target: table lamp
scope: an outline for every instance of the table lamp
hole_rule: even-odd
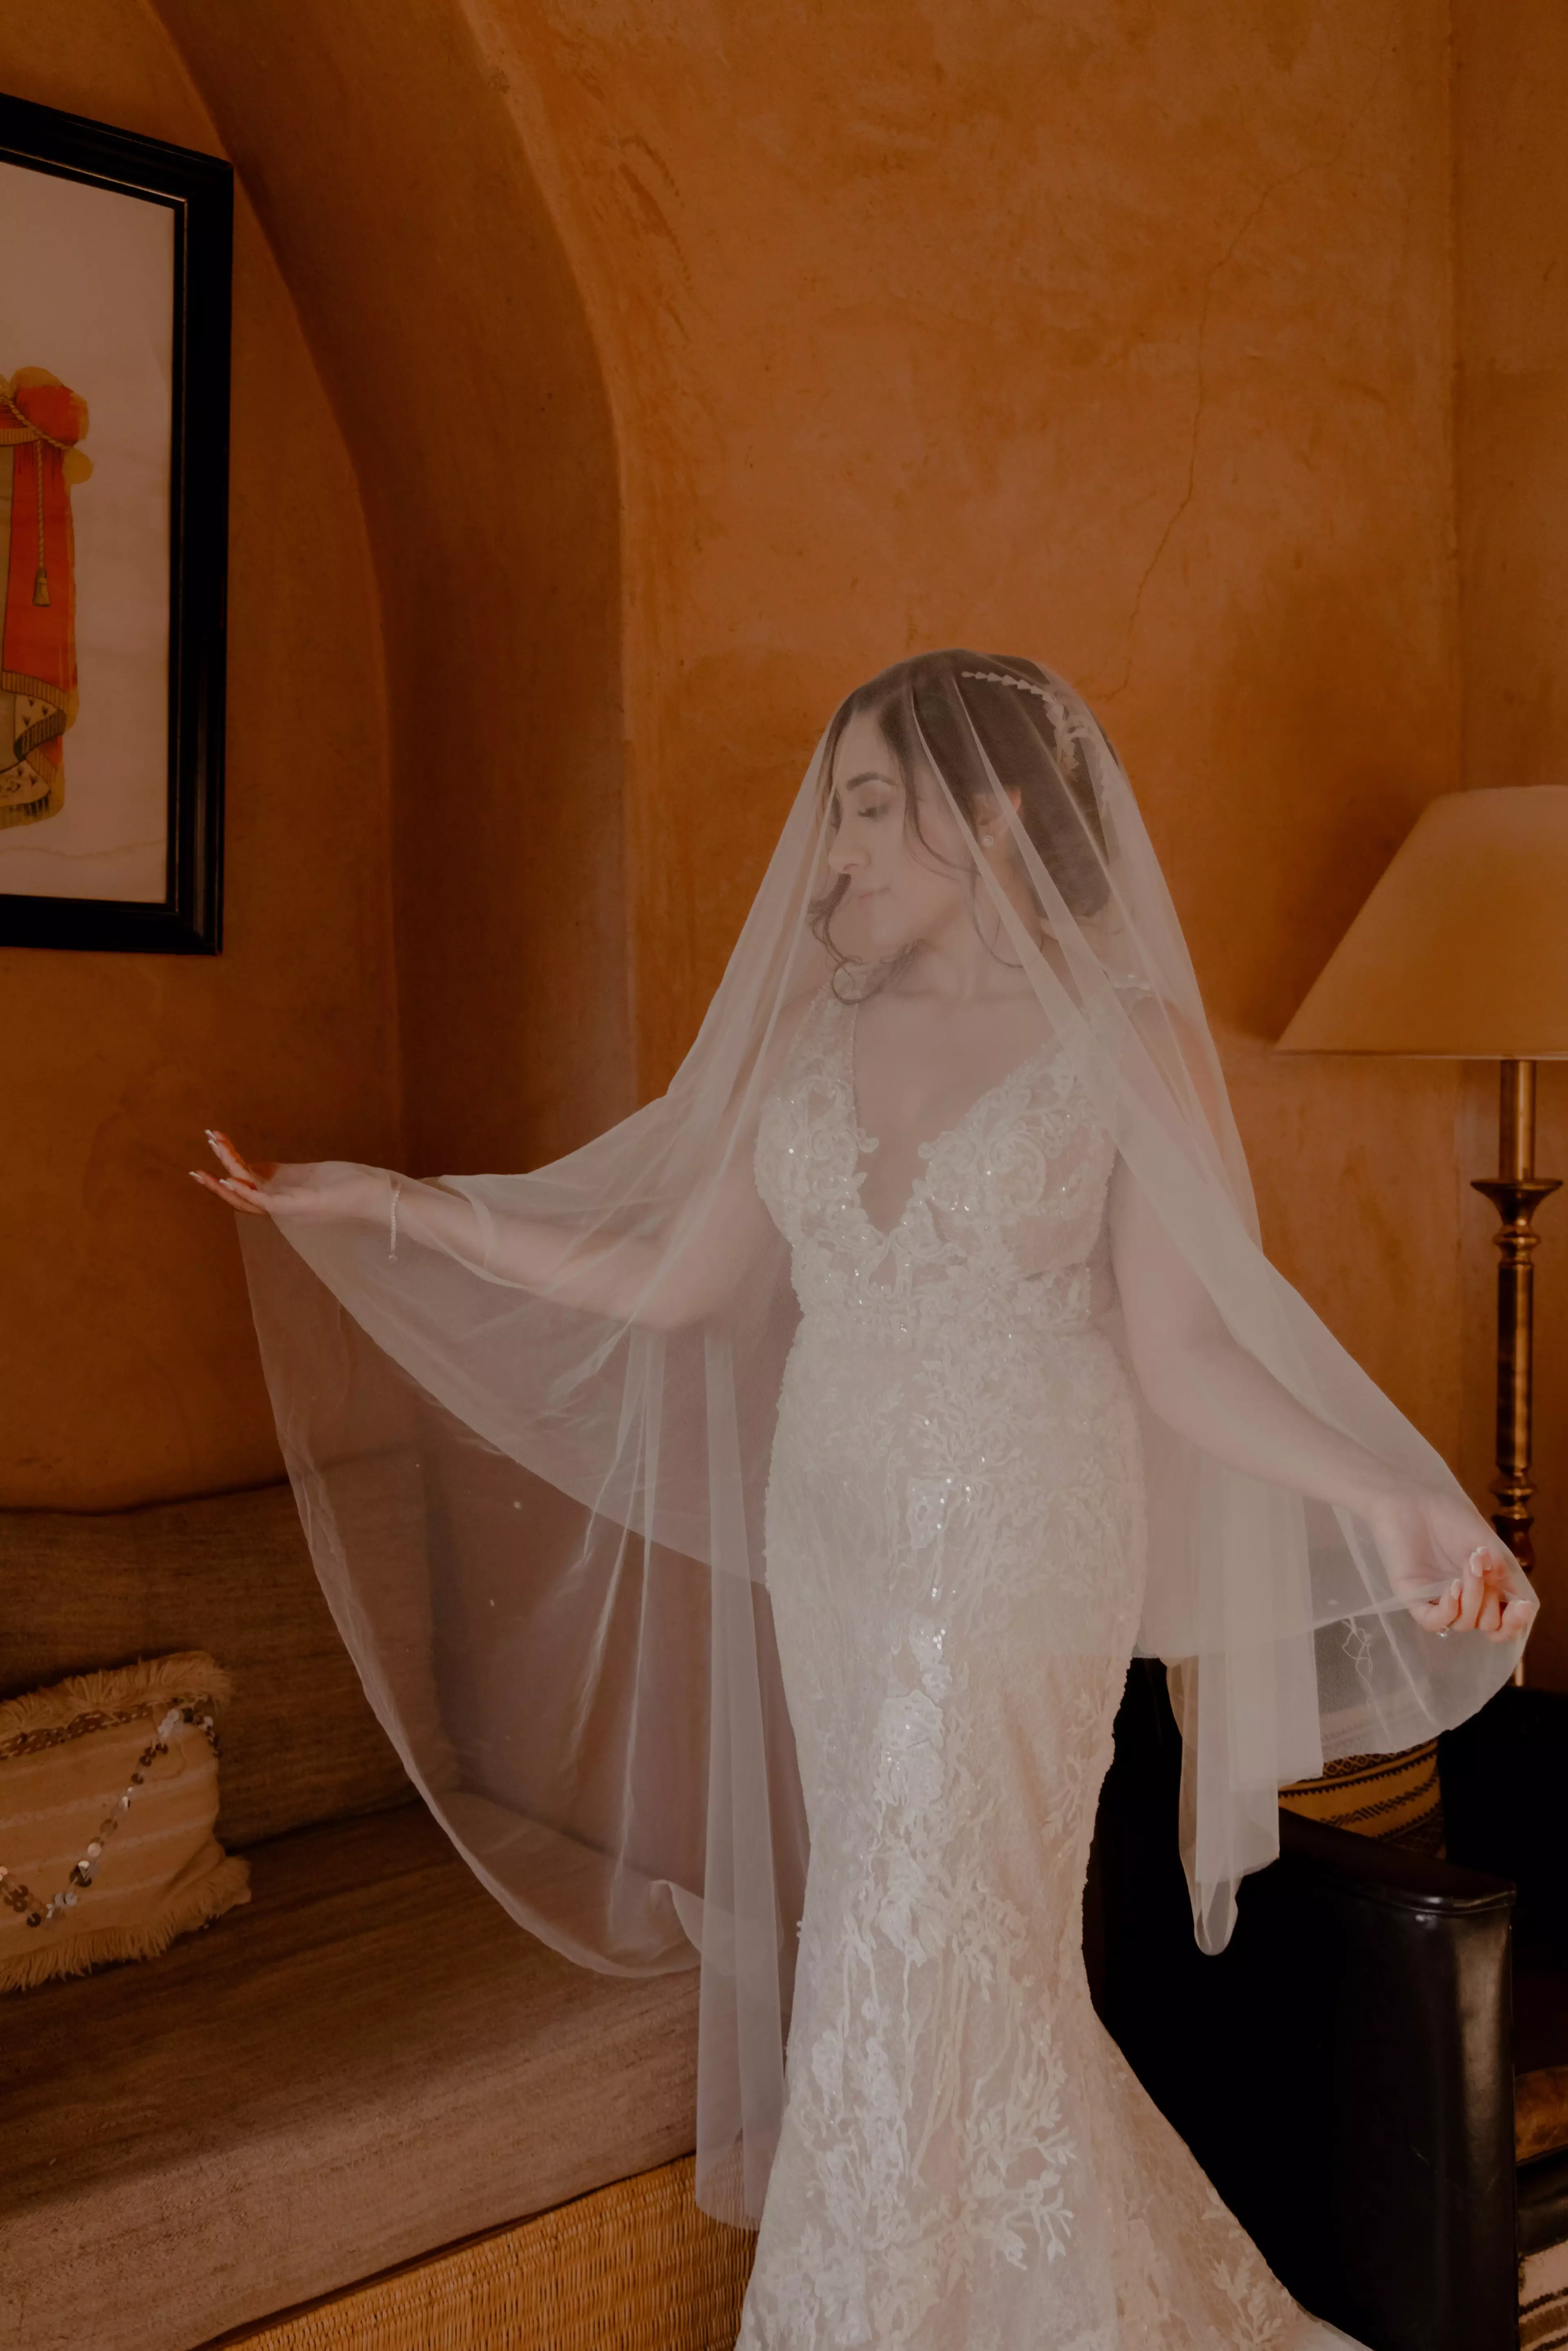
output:
[[[1531,1373],[1534,1210],[1560,1184],[1534,1171],[1535,1063],[1542,1059],[1568,1059],[1568,785],[1481,789],[1441,795],[1428,804],[1345,934],[1280,1040],[1281,1051],[1498,1060],[1500,1063],[1500,1173],[1473,1185],[1499,1211],[1497,1434],[1494,1527],[1527,1570],[1532,1570]]]

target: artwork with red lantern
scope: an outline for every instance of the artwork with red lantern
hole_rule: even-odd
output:
[[[0,97],[0,944],[166,952],[216,952],[220,933],[229,289],[233,175],[222,161]]]
[[[80,446],[89,427],[86,402],[46,369],[24,367],[9,381],[0,376],[0,546],[6,549],[4,611],[0,628],[0,827],[38,822],[60,813],[65,795],[64,736],[77,715],[76,592],[71,493],[92,474],[91,463]]]

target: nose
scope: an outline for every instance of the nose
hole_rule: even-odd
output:
[[[866,862],[866,852],[863,844],[857,844],[849,840],[847,828],[841,825],[828,850],[827,862],[830,870],[836,874],[846,876],[863,866]]]

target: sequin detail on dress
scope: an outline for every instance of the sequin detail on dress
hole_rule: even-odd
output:
[[[1061,1053],[1037,1053],[919,1154],[922,1170],[892,1230],[879,1231],[860,1200],[871,1140],[856,1124],[852,1008],[824,993],[809,1012],[760,1123],[755,1165],[760,1193],[789,1242],[802,1318],[786,1374],[767,1500],[767,1572],[812,1834],[783,2122],[738,2351],[1201,2351],[1282,2344],[1298,2313],[1141,2088],[1092,2012],[1081,1951],[1082,1896],[1095,1805],[1142,1596],[1143,1494],[1136,1411],[1122,1363],[1098,1321],[1108,1300],[1103,1223],[1114,1147]]]

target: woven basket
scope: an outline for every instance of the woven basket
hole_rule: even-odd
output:
[[[1446,1848],[1437,1740],[1433,1738],[1409,1750],[1392,1754],[1348,1757],[1330,1764],[1321,1779],[1291,1784],[1280,1790],[1280,1804],[1305,1817],[1441,1858]]]
[[[482,2237],[242,2335],[224,2337],[225,2345],[256,2346],[256,2351],[732,2351],[755,2245],[754,2235],[714,2221],[695,2206],[693,2159],[687,2158],[646,2172],[512,2227]]]

